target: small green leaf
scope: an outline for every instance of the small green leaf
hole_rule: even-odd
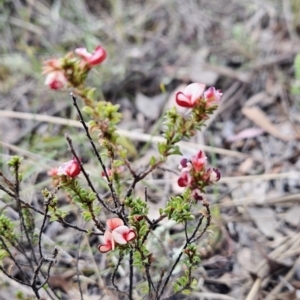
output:
[[[82,111],[90,116],[92,116],[94,112],[93,108],[92,108],[88,106],[84,106],[82,109]]]
[[[52,215],[49,221],[52,222],[59,220],[57,219],[59,218],[55,215]]]
[[[9,253],[6,251],[2,249],[0,251],[0,262],[4,257],[9,256]]]
[[[176,146],[173,146],[171,150],[168,151],[168,154],[171,155],[182,155],[181,150],[180,152],[179,146],[175,145]]]
[[[92,216],[90,212],[89,211],[85,211],[81,213],[83,217],[83,218],[85,221],[89,221],[92,220]]]
[[[294,61],[295,77],[296,79],[300,79],[300,53],[298,53],[295,58]]]
[[[96,89],[97,88],[88,88],[84,91],[86,91],[86,97],[91,100],[95,99],[94,98],[94,96]]]
[[[164,155],[167,148],[167,146],[163,141],[162,143],[158,143],[157,147],[158,145],[158,150],[161,155]]]
[[[150,166],[153,166],[156,162],[156,158],[153,156],[151,156],[150,161]]]
[[[185,289],[181,292],[185,295],[190,295],[191,293],[191,291],[187,289]]]
[[[114,160],[113,162],[113,166],[116,167],[116,168],[124,165],[124,162],[121,160]]]

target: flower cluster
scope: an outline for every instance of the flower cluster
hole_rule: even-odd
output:
[[[205,102],[206,106],[208,107],[219,102],[223,94],[220,90],[217,90],[213,87],[211,87],[206,90],[205,91],[206,85],[202,83],[192,83],[187,86],[183,91],[183,92],[180,91],[176,93],[175,100],[176,98],[176,103],[180,106],[188,108],[192,108],[202,102]]]
[[[206,167],[207,157],[203,151],[199,151],[196,155],[192,156],[190,160],[183,158],[180,163],[179,168],[181,170],[181,174],[178,180],[178,185],[181,187],[189,187],[192,191],[193,197],[197,200],[201,200],[204,187],[214,183],[219,180],[221,176],[219,170],[215,168]]]
[[[73,54],[68,56],[68,62],[63,59],[51,59],[44,62],[43,70],[43,74],[46,74],[45,84],[49,87],[54,90],[58,90],[67,87],[70,80],[69,76],[73,76],[72,72],[73,72],[70,64],[70,60],[73,56]],[[79,48],[75,49],[75,53],[81,58],[78,62],[79,70],[86,71],[99,64],[103,62],[107,56],[107,54],[104,48],[100,46],[97,46],[93,53],[88,52],[86,48]]]
[[[98,250],[102,253],[105,253],[111,250],[115,249],[116,244],[123,245],[124,245],[136,238],[136,234],[134,230],[129,228],[128,226],[125,226],[123,221],[119,218],[111,218],[113,219],[108,219],[106,223],[107,227],[107,229],[105,232],[103,237],[104,243],[98,246]]]

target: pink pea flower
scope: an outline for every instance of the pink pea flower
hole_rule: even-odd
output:
[[[190,108],[194,107],[195,104],[197,100],[201,98],[205,89],[205,84],[199,83],[192,83],[187,86],[183,91],[184,92],[177,92],[175,96],[176,102],[178,105],[183,107]]]
[[[125,224],[124,223],[120,218],[111,218],[113,219],[108,219],[106,222],[107,228],[111,231],[112,231],[117,228]]]
[[[206,177],[208,182],[210,183],[214,183],[220,180],[221,176],[219,169],[215,168],[208,168],[206,172],[205,177]]]
[[[75,49],[75,53],[81,57],[86,64],[90,67],[96,66],[104,61],[107,55],[107,54],[104,48],[100,46],[97,46],[94,51],[93,53],[88,52],[86,48],[79,48]]]
[[[200,150],[196,155],[192,156],[191,160],[193,167],[193,169],[197,172],[201,171],[206,163],[207,159],[207,158],[204,152]]]
[[[136,234],[134,230],[124,225],[118,227],[112,231],[112,235],[115,242],[121,245],[127,244],[129,242],[133,240],[136,236]]]
[[[114,250],[116,244],[124,245],[133,240],[136,236],[136,234],[134,230],[129,228],[128,226],[125,226],[123,221],[119,218],[113,218],[106,221],[107,229],[104,234],[104,243],[98,246],[98,250],[103,253],[105,253],[111,250]]]
[[[209,105],[212,104],[217,104],[220,100],[223,94],[221,90],[216,90],[215,87],[209,87],[204,93],[204,97]]]
[[[48,73],[47,75],[44,83],[49,87],[54,90],[58,90],[63,88],[67,85],[68,81],[63,72],[59,70],[58,70]]]
[[[98,245],[98,249],[101,253],[105,253],[111,250],[114,250],[115,246],[115,242],[113,238],[112,233],[110,231],[106,230],[103,237],[104,243],[100,245]]]
[[[193,167],[191,163],[188,159],[184,158],[180,161],[179,167],[178,168],[183,172],[189,172],[192,168]]]
[[[180,176],[177,182],[180,187],[185,187],[190,185],[192,180],[191,175],[187,172],[183,172]]]
[[[58,175],[65,175],[70,177],[73,178],[78,176],[81,170],[80,165],[80,164],[75,157],[73,159],[65,163],[58,167],[57,174]]]

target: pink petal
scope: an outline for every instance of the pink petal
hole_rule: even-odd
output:
[[[113,239],[112,235],[110,231],[106,230],[104,234],[103,239],[105,244],[110,243],[114,240]]]
[[[87,49],[82,47],[83,48],[79,48],[75,49],[75,53],[81,57],[82,58],[86,60],[87,60],[92,57],[92,54],[87,51]]]
[[[196,155],[192,156],[192,158],[191,159],[194,170],[197,172],[201,171],[205,164],[206,164],[207,158],[204,152],[200,150]]]
[[[58,168],[54,167],[56,168],[53,168],[47,172],[48,175],[52,177],[54,177],[58,175]]]
[[[61,71],[52,71],[47,75],[44,83],[52,89],[57,90],[62,88],[67,85],[67,80],[64,75]]]
[[[210,87],[204,92],[204,96],[207,101],[209,104],[218,103],[220,100],[223,94],[221,91],[222,90],[216,90],[215,87]]]
[[[104,48],[100,46],[97,46],[95,50],[91,57],[90,58],[88,62],[91,66],[94,66],[103,62],[105,59],[107,55],[107,54]]]
[[[134,230],[131,229],[128,234],[127,237],[127,242],[128,242],[136,238],[136,234]]]
[[[112,231],[118,227],[124,225],[124,222],[119,218],[111,218],[113,219],[108,219],[106,222],[107,228]]]
[[[110,247],[111,250],[114,250],[115,246],[115,244],[113,238],[113,237],[110,231],[106,230],[103,237],[104,242],[104,246]]]
[[[112,231],[112,235],[115,242],[122,245],[127,243],[127,236],[130,231],[130,230],[127,226],[123,225],[124,226],[121,226]]]
[[[73,161],[69,161],[62,164],[62,165],[58,167],[57,171],[57,175],[67,175],[67,170],[69,166],[72,162]]]
[[[209,179],[211,183],[212,182],[213,183],[220,180],[221,176],[220,171],[216,168],[212,168]]]
[[[196,103],[194,102],[197,100],[202,96],[205,89],[206,85],[201,83],[191,83],[193,84],[189,84],[184,90],[184,94],[188,97],[190,97],[192,103]]]
[[[105,245],[100,245],[99,244],[98,249],[101,253],[105,253],[111,250],[113,250],[111,246],[113,245],[109,244],[103,244]]]
[[[192,108],[194,105],[195,104],[191,102],[190,98],[189,98],[184,94],[181,92],[177,92],[175,96],[176,103],[180,106],[188,108]]]
[[[73,159],[69,165],[67,167],[66,172],[69,177],[75,177],[79,175],[81,171],[80,164],[76,159]]]

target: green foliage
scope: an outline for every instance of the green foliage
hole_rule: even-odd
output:
[[[22,215],[24,220],[24,224],[28,232],[33,236],[34,231],[35,227],[35,222],[33,213],[29,208],[25,207],[24,207],[20,210],[22,210]]]
[[[48,211],[51,217],[50,218],[50,222],[53,222],[65,218],[68,213],[68,212],[62,210],[58,208],[57,203],[58,205],[58,200],[57,196],[53,194],[46,189],[45,188],[42,192],[43,195],[46,203],[49,202],[48,207]]]
[[[146,202],[144,201],[139,197],[135,198],[131,196],[131,197],[126,198],[125,202],[125,206],[129,208],[130,208],[130,216],[145,216],[148,214],[149,210],[149,209]]]
[[[23,292],[21,291],[17,291],[16,294],[16,299],[23,300],[35,300],[36,298],[32,296],[25,296]]]
[[[94,113],[93,107],[92,109],[90,106],[85,106],[82,108],[82,112],[83,112],[89,115],[90,116],[92,116]]]
[[[185,265],[187,269],[185,270],[184,275],[177,279],[175,283],[173,285],[175,293],[176,292],[181,292],[184,294],[189,295],[190,293],[190,288],[195,288],[197,283],[197,281],[190,276],[192,276],[192,272],[198,265],[201,260],[199,255],[197,251],[197,248],[195,244],[188,244],[185,250],[184,251],[184,259],[180,262],[184,265]]]
[[[137,250],[133,252],[133,265],[137,267],[138,270],[143,271],[145,267],[146,264],[146,266],[150,265],[151,255],[147,249],[145,245],[139,245],[139,248],[135,249]]]
[[[150,166],[154,166],[157,161],[157,159],[153,156],[151,156],[150,160],[149,164],[150,162]]]
[[[22,162],[23,158],[18,156],[12,156],[8,162],[7,163],[8,166],[13,167],[20,166],[21,162]]]
[[[0,263],[1,261],[4,257],[9,256],[9,254],[6,250],[2,249],[0,249]]]
[[[10,170],[12,173],[13,174],[17,173],[16,172],[19,168],[23,159],[22,157],[16,156],[12,156],[8,162],[7,163],[7,164],[10,168]],[[18,174],[19,181],[23,180],[22,179],[22,175]]]
[[[193,220],[194,218],[193,214],[191,212],[191,204],[190,204],[188,195],[181,195],[183,196],[179,196],[171,197],[167,204],[166,208],[162,212],[166,213],[169,219],[172,219],[178,223],[184,223],[187,221]]]
[[[124,165],[124,161],[122,160],[114,160],[112,165],[113,165],[114,168],[117,168]]]
[[[298,53],[295,57],[294,62],[295,78],[295,79],[300,80],[300,53]]]
[[[16,235],[14,231],[14,224],[8,217],[3,214],[1,214],[0,217],[0,236],[4,238],[8,241],[12,243],[14,243],[16,239]]]
[[[292,94],[297,95],[299,95],[300,93],[300,53],[298,53],[295,57],[294,61],[294,65],[295,79],[292,83],[291,90]]]
[[[159,142],[157,145],[159,153],[163,156],[165,156],[167,151],[168,147],[166,142]]]
[[[90,212],[89,211],[85,211],[80,214],[83,216],[84,221],[88,221],[92,220],[92,216]]]
[[[88,209],[89,206],[95,201],[96,197],[95,193],[88,189],[82,187],[78,181],[77,179],[66,177],[68,176],[63,176],[61,182],[61,186],[65,191],[69,193],[73,201],[77,203],[84,209]]]

